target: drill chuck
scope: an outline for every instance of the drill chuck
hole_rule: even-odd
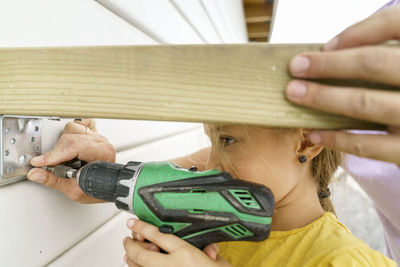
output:
[[[126,165],[108,162],[94,162],[85,166],[78,171],[77,176],[77,181],[83,192],[89,196],[111,202],[114,202],[118,208],[132,211],[132,205],[133,193],[138,174],[140,173],[140,169],[143,164],[139,162],[130,161]]]

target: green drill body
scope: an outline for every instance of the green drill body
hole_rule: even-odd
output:
[[[274,200],[271,191],[265,186],[232,178],[228,173],[215,170],[200,172],[195,168],[186,169],[169,162],[130,162],[125,165],[106,162],[93,162],[80,169],[77,175],[78,184],[87,195],[115,203],[118,208],[132,212],[140,219],[158,227],[161,232],[174,234],[200,248],[214,242],[239,240],[258,241],[266,239],[269,234],[274,205]]]

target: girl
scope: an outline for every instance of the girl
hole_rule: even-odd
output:
[[[126,260],[130,266],[228,266],[298,266],[395,266],[394,262],[387,258],[379,252],[373,250],[360,240],[354,237],[336,218],[329,197],[330,193],[328,186],[333,173],[340,163],[340,155],[321,146],[309,143],[306,137],[309,131],[302,129],[274,129],[248,126],[222,125],[204,125],[212,144],[211,150],[202,151],[209,154],[204,169],[215,168],[230,172],[234,177],[266,185],[273,191],[276,203],[271,228],[271,235],[267,240],[260,242],[224,242],[219,244],[219,256],[215,256],[217,249],[215,245],[206,248],[207,257],[204,253],[175,236],[160,233],[157,228],[140,221],[129,219],[128,226],[133,232],[133,239],[127,238],[123,242],[127,253]],[[193,164],[180,160],[175,163],[188,166]],[[159,253],[158,247],[168,251],[168,255]],[[150,240],[154,244],[143,242],[144,239]]]

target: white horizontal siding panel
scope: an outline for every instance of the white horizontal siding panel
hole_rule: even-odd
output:
[[[111,218],[117,211],[114,205],[110,204],[97,204],[89,205],[79,204],[68,199],[63,195],[55,190],[47,188],[39,184],[29,181],[22,181],[15,184],[8,185],[0,188],[0,266],[14,267],[27,266],[43,266],[71,247],[93,230]]]
[[[0,47],[65,46],[113,45],[146,44],[156,44],[154,40],[92,0],[37,0],[33,1],[29,0],[0,0]]]
[[[102,119],[96,119],[98,130],[101,134],[108,138],[109,142],[113,144],[117,151],[122,151],[122,150],[138,146],[162,138],[175,134],[187,131],[193,129],[197,129],[202,127],[201,124],[195,123],[167,122],[145,121],[116,120]]]
[[[204,43],[200,37],[187,22],[173,5],[167,0],[95,0],[134,26],[161,43],[168,44],[197,44]]]
[[[93,266],[100,267],[119,267],[124,265],[123,257],[125,253],[122,240],[127,236],[131,236],[131,232],[126,228],[126,221],[134,215],[124,212],[120,212],[120,213],[107,222],[86,238],[48,265],[50,267],[68,267],[66,266],[83,267]]]
[[[221,43],[221,39],[217,32],[215,27],[211,21],[210,18],[206,12],[203,5],[200,0],[170,0],[192,26],[199,34],[206,43]]]
[[[124,163],[131,161],[140,161],[144,162],[169,160],[171,159],[188,155],[210,145],[208,138],[205,135],[203,129],[198,129],[184,133],[159,140],[159,141],[150,143],[127,150],[118,153],[117,158],[117,162]]]

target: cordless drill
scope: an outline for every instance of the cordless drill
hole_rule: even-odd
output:
[[[195,166],[188,169],[182,168],[170,162],[150,162],[146,163],[130,161],[126,165],[107,162],[92,162],[77,170],[61,165],[46,168],[56,175],[62,177],[76,178],[80,187],[88,196],[112,202],[119,208],[132,212],[140,219],[158,227],[161,232],[174,234],[201,249],[211,243],[225,241],[245,240],[250,241],[260,241],[266,239],[269,234],[274,205],[274,199],[270,190],[266,186],[232,178],[229,173],[216,170],[200,172]]]

